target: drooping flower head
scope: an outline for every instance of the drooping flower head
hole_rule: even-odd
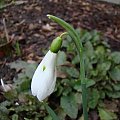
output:
[[[56,62],[57,54],[62,44],[62,40],[61,37],[56,37],[58,38],[54,39],[51,45],[50,49],[45,56],[41,62],[38,66],[33,76],[31,86],[31,90],[33,95],[34,95],[35,97],[36,95],[40,102],[41,101],[45,99],[45,98],[51,94],[54,90],[56,82]]]

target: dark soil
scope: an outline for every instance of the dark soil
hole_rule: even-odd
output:
[[[6,22],[7,30],[9,35],[9,39],[12,39],[13,43],[18,40],[19,41],[22,52],[22,56],[18,57],[14,56],[10,57],[3,56],[0,61],[0,77],[10,82],[13,78],[16,71],[12,70],[6,66],[6,63],[16,60],[16,59],[31,60],[39,61],[41,55],[42,57],[43,55],[43,50],[47,48],[52,40],[62,32],[63,32],[63,29],[59,26],[47,18],[46,14],[51,14],[59,17],[70,23],[76,28],[84,28],[89,30],[93,30],[96,29],[101,32],[103,33],[104,37],[106,37],[111,46],[111,49],[120,51],[120,6],[115,5],[103,2],[101,2],[90,0],[27,0],[27,3],[25,3],[18,5],[14,4],[4,8],[0,10],[0,38],[4,38],[2,37],[5,36],[3,23],[2,22],[3,18],[7,19],[6,20]]]

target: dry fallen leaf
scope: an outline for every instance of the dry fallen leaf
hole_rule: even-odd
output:
[[[3,80],[1,78],[1,86],[0,87],[3,92],[7,92],[11,90],[12,90],[13,87],[12,84],[4,84]]]
[[[53,27],[48,24],[47,24],[43,26],[42,27],[43,31],[48,32],[52,31]]]
[[[59,78],[63,78],[61,79],[67,78],[67,74],[63,72],[59,71],[57,71],[57,77]]]

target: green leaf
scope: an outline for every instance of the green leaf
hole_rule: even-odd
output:
[[[56,92],[56,96],[60,96],[63,92],[64,89],[63,86],[61,86],[58,82],[56,89],[57,87],[57,91],[54,92]]]
[[[80,39],[83,43],[89,41],[90,41],[91,37],[92,39],[92,34],[91,36],[90,32],[86,31],[88,30],[82,29],[81,28],[79,35],[80,35]]]
[[[99,98],[100,98],[99,91],[97,89],[93,89],[89,95],[90,97],[88,102],[88,106],[93,109],[97,106]]]
[[[8,116],[10,115],[7,115],[4,113],[0,111],[0,120],[11,120]]]
[[[43,103],[47,111],[52,118],[54,120],[60,120],[54,111],[45,103]]]
[[[78,111],[78,107],[75,99],[76,99],[74,95],[69,95],[71,96],[62,96],[61,99],[60,104],[63,109],[67,114],[69,117],[70,115],[70,117],[75,119],[77,117]]]
[[[93,67],[91,62],[89,58],[85,55],[84,58],[84,64],[86,73],[87,74],[85,75],[90,74],[91,70],[93,70]]]
[[[4,115],[8,115],[9,111],[5,106],[1,106],[0,104],[0,113]]]
[[[71,43],[67,46],[67,52],[69,52],[73,53],[73,51],[76,51],[76,48],[73,42]]]
[[[57,108],[57,112],[60,119],[61,120],[65,120],[66,114],[62,108],[60,107],[61,108]]]
[[[74,83],[74,87],[73,88],[79,92],[82,92],[81,83],[81,82],[82,81],[78,80]]]
[[[120,52],[113,52],[111,55],[113,61],[117,64],[119,64],[120,62]]]
[[[92,40],[91,40],[95,46],[100,40],[100,32],[96,31],[98,30],[94,30],[91,32],[92,36]]]
[[[63,42],[62,47],[66,47],[66,48],[71,44],[72,38],[68,35],[67,34],[64,41],[63,39]]]
[[[81,89],[82,85],[81,87],[81,81],[79,80],[75,80],[73,87],[73,88],[79,92],[82,92],[82,87]],[[91,79],[87,79],[86,77],[86,87],[88,88],[94,85],[95,85],[95,81]]]
[[[119,91],[120,91],[120,82],[116,83],[117,84],[113,83],[112,85],[114,89],[114,90]]]
[[[110,76],[113,80],[120,81],[120,68],[116,66],[115,68],[111,68],[113,69],[109,72]]]
[[[16,88],[17,91],[20,92],[25,92],[29,90],[30,89],[30,85],[31,79],[23,75],[25,74],[21,73],[19,75],[18,73],[18,78],[14,78],[14,82],[16,82],[14,84]]]
[[[49,116],[51,115],[47,116],[43,119],[46,120],[53,120],[51,116]]]
[[[0,104],[0,120],[10,120],[8,116],[9,114],[9,109],[6,107],[8,107],[12,104],[10,102],[6,101],[2,102]]]
[[[81,104],[82,104],[82,94],[77,92],[75,95],[76,103]]]
[[[110,91],[112,92],[106,91],[106,93],[109,97],[114,98],[120,98],[120,91]]]
[[[13,114],[12,116],[12,120],[18,120],[18,115],[17,114]]]
[[[62,94],[66,96],[70,93],[72,92],[72,88],[70,87],[68,87],[68,88],[64,90]]]
[[[72,64],[78,64],[80,61],[79,55],[76,55],[72,60]]]
[[[111,62],[109,61],[105,61],[102,63],[97,65],[97,69],[98,69],[100,75],[102,76],[106,75],[108,70],[109,70],[111,66]]]
[[[28,91],[30,88],[30,84],[31,80],[26,78],[27,79],[21,80],[21,82],[17,88],[19,91],[19,92]]]
[[[37,66],[37,64],[35,63],[28,63],[24,61],[18,60],[17,61],[9,63],[8,66],[9,64],[10,68],[13,68],[19,71],[19,70],[23,70],[22,71],[21,73],[25,76],[22,77],[26,77],[26,76],[30,78],[32,78],[32,77]]]
[[[0,0],[0,9],[2,9],[4,7],[5,3],[5,1],[4,0]]]
[[[89,41],[85,43],[84,48],[85,53],[87,57],[92,58],[94,55],[94,51],[92,43]]]
[[[57,65],[61,65],[65,64],[66,60],[66,56],[65,52],[60,51],[58,52],[57,61]]]
[[[95,81],[91,79],[86,79],[86,86],[87,88],[92,86],[95,85]]]
[[[105,91],[101,90],[100,92],[99,90],[100,96],[100,98],[103,99],[105,98]]]
[[[103,56],[105,53],[105,47],[102,45],[100,45],[96,47],[96,49],[95,53],[100,56]]]
[[[72,77],[77,78],[79,77],[79,72],[76,68],[72,67],[70,67],[66,69],[66,73],[68,73],[68,75]]]
[[[101,120],[117,120],[117,118],[116,114],[106,109],[100,108],[98,108],[99,115]]]
[[[9,100],[13,100],[13,99],[17,98],[17,91],[14,89],[13,89],[9,91],[4,93],[4,97]]]
[[[111,85],[109,84],[105,84],[105,87],[104,88],[109,91],[113,91],[113,89]]]

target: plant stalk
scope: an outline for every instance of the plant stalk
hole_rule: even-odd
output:
[[[56,22],[60,25],[65,29],[66,29],[69,34],[73,40],[74,44],[75,43],[77,49],[78,55],[79,53],[80,65],[80,77],[82,89],[82,98],[83,108],[83,112],[84,120],[88,120],[87,105],[87,94],[86,81],[85,76],[84,61],[83,50],[82,41],[81,43],[80,38],[78,34],[72,26],[63,20],[59,18],[52,15],[47,15],[50,19]]]

